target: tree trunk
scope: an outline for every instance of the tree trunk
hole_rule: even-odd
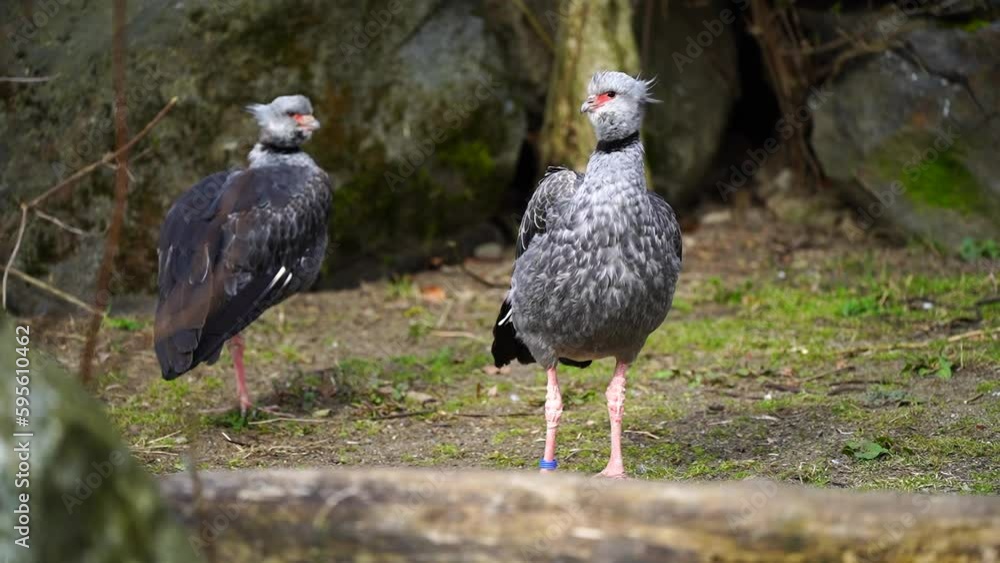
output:
[[[541,476],[533,473],[359,468],[338,470],[227,472],[170,475],[162,480],[161,491],[189,529],[209,561],[307,562],[314,561],[613,561],[813,562],[996,561],[1000,550],[1000,497],[932,496],[883,493],[860,493],[785,486],[763,481],[722,484],[682,484],[642,481],[613,482],[570,475]]]
[[[540,142],[543,163],[569,166],[582,171],[596,143],[591,126],[578,110],[585,99],[586,88],[592,74],[599,70],[618,70],[634,74],[639,71],[639,58],[632,26],[631,0],[560,0],[557,12],[545,14],[551,27],[558,27],[555,45],[555,61],[549,90]]]

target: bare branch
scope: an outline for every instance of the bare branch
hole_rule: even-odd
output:
[[[96,309],[74,296],[23,272],[12,267],[7,271],[25,282],[48,292],[55,296],[60,298],[89,312],[94,315],[99,315],[104,318],[105,313]]]
[[[27,219],[28,207],[22,203],[20,222],[14,246],[6,264],[2,280],[2,288],[0,288],[0,293],[2,293],[2,307],[6,310],[7,306],[6,302],[7,292],[7,282],[9,273],[19,250],[27,224]]]
[[[34,213],[40,218],[49,222],[69,232],[77,235],[83,237],[91,236],[93,234],[84,231],[76,227],[70,226],[61,220],[38,209],[33,209]]]
[[[50,81],[58,77],[60,75],[56,74],[57,75],[33,77],[0,77],[0,83],[42,83]]]
[[[154,126],[162,120],[178,101],[178,97],[173,97],[147,125],[134,137],[127,143],[113,152],[107,154],[99,160],[86,166],[40,195],[27,202],[29,208],[34,207],[63,189],[89,174],[106,163],[116,160],[121,154],[126,152],[135,144],[150,132]]]

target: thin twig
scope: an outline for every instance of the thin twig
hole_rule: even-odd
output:
[[[837,367],[820,373],[800,380],[803,383],[814,381],[828,376],[837,374],[841,372],[854,369],[854,366],[848,366]]]
[[[523,412],[516,413],[497,413],[493,414],[487,413],[445,413],[449,416],[472,418],[503,418],[516,417],[537,416],[537,413]]]
[[[645,436],[654,440],[660,440],[660,437],[652,433],[647,431],[633,430],[624,430],[623,432],[626,434],[633,434]]]
[[[47,82],[56,78],[60,75],[57,74],[56,75],[33,77],[0,77],[0,82],[9,83],[40,83]]]
[[[7,271],[25,282],[44,290],[64,300],[85,310],[94,315],[99,314],[104,317],[105,313],[96,309],[79,299],[70,294],[12,267]]]
[[[492,282],[469,269],[463,260],[460,264],[460,270],[477,282],[489,288],[505,289],[510,286],[507,284],[501,284]]]
[[[82,237],[91,236],[92,233],[88,233],[78,228],[69,225],[64,222],[63,221],[36,208],[33,211],[38,217],[51,223],[67,231]]]
[[[515,5],[521,10],[525,18],[527,19],[530,26],[544,43],[551,53],[555,53],[555,46],[552,39],[531,11],[526,5],[523,0],[514,0]]]
[[[431,335],[443,338],[464,338],[480,342],[485,342],[485,340],[479,336],[473,333],[465,331],[432,330],[430,333]]]
[[[154,126],[162,120],[178,101],[178,97],[173,97],[143,129],[123,146],[79,170],[54,186],[28,202],[27,206],[31,208],[36,206],[43,201],[92,172],[104,164],[114,161],[123,153],[127,151],[151,131]]]
[[[9,256],[4,272],[2,284],[0,288],[0,303],[6,310],[6,299],[7,273],[16,259],[27,222],[27,211],[32,210],[37,212],[36,207],[45,200],[60,191],[73,184],[80,179],[96,170],[104,164],[114,159],[127,150],[152,130],[155,125],[165,117],[178,101],[178,97],[173,97],[160,111],[140,132],[127,143],[115,151],[88,165],[26,203],[22,203],[22,212],[15,244]],[[6,230],[9,225],[5,225],[2,230]]]
[[[22,203],[20,222],[14,246],[6,264],[3,275],[2,282],[2,304],[4,309],[7,309],[6,299],[7,295],[7,285],[8,275],[11,269],[13,263],[17,255],[26,228],[28,207]]]
[[[375,417],[370,420],[385,420],[405,418],[433,414],[438,411],[432,410],[426,410],[422,411],[414,411],[398,413],[387,415]]]
[[[238,446],[249,447],[249,445],[245,443],[235,440],[229,436],[226,432],[221,432],[221,434],[226,441],[230,443]]]
[[[251,425],[262,425],[280,422],[318,423],[328,423],[339,422],[334,420],[326,419],[300,418],[278,417],[279,418],[274,418],[256,421],[251,421],[246,424]]]
[[[914,342],[903,342],[880,346],[873,346],[867,345],[847,349],[839,352],[840,355],[853,355],[866,352],[878,352],[889,351],[899,349],[921,349],[940,342],[939,340],[926,340]],[[989,329],[981,329],[953,335],[945,339],[945,342],[952,343],[980,336],[985,336],[996,333],[1000,333],[1000,327]]]

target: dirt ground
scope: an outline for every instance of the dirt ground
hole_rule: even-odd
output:
[[[759,214],[686,231],[684,269],[673,309],[629,375],[625,416],[624,458],[630,476],[643,479],[740,479],[753,476],[832,487],[1000,493],[1000,308],[996,262],[969,263],[943,257],[928,247],[847,242],[840,233],[776,226],[776,221]],[[248,378],[255,402],[263,408],[244,421],[236,410],[235,381],[227,352],[215,366],[204,366],[172,382],[162,381],[153,352],[151,315],[119,316],[109,321],[98,353],[100,377],[93,388],[136,456],[155,474],[182,470],[191,460],[203,469],[361,465],[455,466],[534,471],[543,446],[545,377],[538,365],[494,369],[489,355],[490,333],[510,270],[510,252],[497,262],[474,261],[350,290],[299,295],[266,314],[246,331]],[[604,394],[614,363],[606,359],[585,370],[561,368],[565,408],[558,449],[561,471],[597,473],[607,461],[609,442]],[[47,348],[73,369],[82,343],[80,324],[38,322]]]

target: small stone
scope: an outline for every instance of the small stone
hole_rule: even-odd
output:
[[[503,255],[503,247],[497,243],[490,242],[479,245],[474,249],[473,255],[477,260],[492,261],[499,261]]]
[[[423,405],[432,402],[436,402],[436,398],[426,393],[411,390],[407,392],[405,396],[407,400]]]
[[[711,225],[723,224],[729,222],[732,217],[731,211],[727,209],[725,210],[711,211],[704,215],[701,220],[702,225],[708,226]]]

